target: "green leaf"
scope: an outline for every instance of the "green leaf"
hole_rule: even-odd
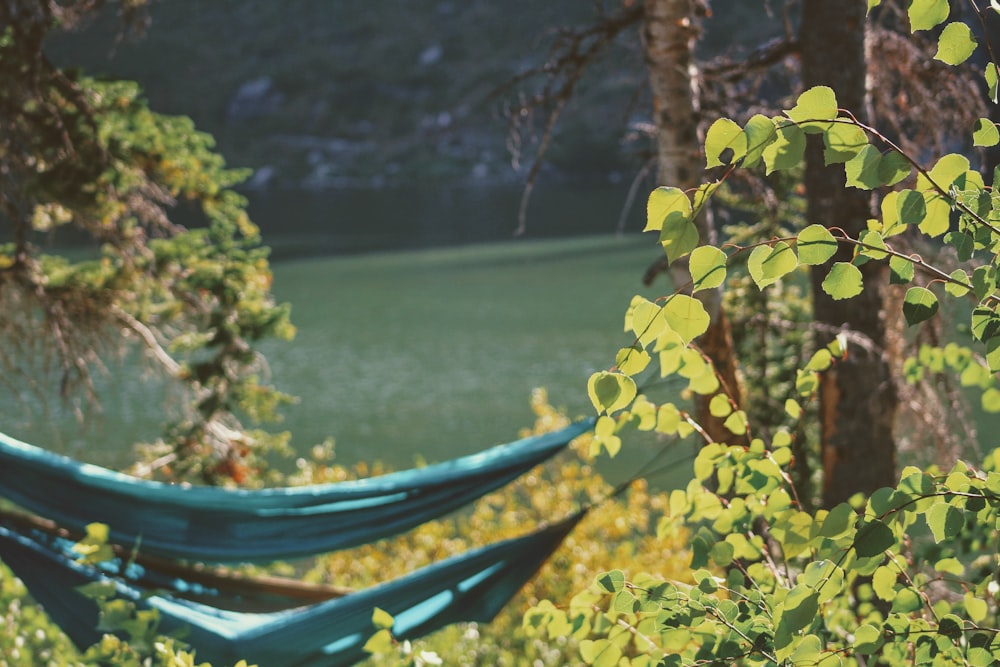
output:
[[[906,258],[898,256],[893,256],[889,258],[890,274],[890,284],[907,284],[914,278],[915,272],[914,264]]]
[[[734,163],[745,155],[747,151],[747,137],[737,123],[727,118],[720,118],[713,123],[706,134],[705,143],[705,150],[707,162],[707,168]]]
[[[607,592],[611,593],[615,593],[623,590],[625,581],[624,573],[620,570],[613,570],[597,576],[596,581],[598,587]]]
[[[633,376],[639,373],[647,367],[651,360],[649,353],[640,345],[636,345],[625,348],[622,348],[616,356],[616,366],[619,371],[629,376]]]
[[[720,249],[706,244],[693,250],[689,259],[689,268],[692,278],[695,291],[714,288],[720,286],[725,280],[727,271],[726,267],[728,256]]]
[[[818,636],[810,634],[803,638],[788,657],[790,664],[795,665],[822,667],[836,667],[841,664],[838,656],[825,652],[822,640]]]
[[[629,377],[623,374],[604,371],[593,373],[588,382],[588,394],[597,411],[610,414],[628,406],[635,397],[637,392],[635,382]]]
[[[988,605],[986,601],[977,597],[971,592],[966,592],[963,599],[965,610],[971,620],[975,623],[980,623],[986,616],[988,612]]]
[[[919,228],[922,232],[933,238],[941,235],[948,231],[950,224],[950,220],[951,206],[948,200],[934,192],[926,192],[924,195],[926,210],[926,215],[923,221],[920,223]]]
[[[965,189],[969,182],[970,163],[968,158],[958,153],[952,153],[941,156],[929,171],[927,175],[919,174],[917,180],[917,189],[923,191],[931,190],[936,186],[947,192],[952,185],[958,184],[960,189]]]
[[[944,240],[948,244],[955,248],[959,261],[964,262],[968,261],[972,258],[975,248],[975,242],[973,236],[963,231],[954,231],[947,233]]]
[[[846,186],[867,190],[873,189],[882,185],[880,174],[881,153],[876,147],[868,145],[859,150],[857,154],[845,162],[845,171],[847,179]]]
[[[821,286],[824,291],[835,300],[849,299],[863,292],[863,280],[861,272],[856,266],[846,262],[837,262],[832,267]]]
[[[711,415],[718,418],[725,417],[732,413],[733,409],[729,399],[725,394],[716,394],[711,400],[709,404],[709,410]]]
[[[935,571],[947,573],[957,577],[963,577],[965,568],[957,558],[951,557],[950,557],[939,560],[933,564]]]
[[[803,163],[806,144],[805,134],[799,126],[791,124],[778,127],[776,139],[765,148],[762,156],[766,166],[766,173],[771,174],[772,172],[796,168]]]
[[[926,320],[934,316],[938,310],[938,299],[931,291],[923,287],[911,287],[907,292],[905,296],[902,308],[905,319],[910,326]]]
[[[846,503],[841,503],[831,509],[824,519],[819,532],[820,536],[833,538],[838,537],[846,533],[853,523],[857,516],[854,510]]]
[[[747,431],[747,418],[745,412],[739,410],[732,413],[724,422],[724,427],[733,434],[738,436],[745,435]]]
[[[666,320],[663,315],[662,307],[642,297],[637,296],[633,301],[633,305],[628,314],[626,326],[635,333],[640,345],[648,345],[659,337],[668,327]]]
[[[758,113],[749,119],[744,129],[747,142],[747,148],[743,164],[744,168],[752,168],[760,162],[767,147],[777,139],[778,133],[773,120]]]
[[[884,642],[881,630],[870,624],[865,624],[858,627],[855,633],[854,650],[858,653],[865,655],[869,655],[873,654],[881,648]]]
[[[901,614],[909,614],[918,611],[923,605],[921,597],[915,591],[910,588],[903,588],[898,592],[896,597],[893,602],[891,609],[894,612]]]
[[[910,22],[911,32],[915,32],[919,30],[930,30],[946,20],[950,11],[949,0],[912,0],[907,10]]]
[[[1000,76],[996,64],[990,61],[985,68],[984,78],[987,84],[988,90],[988,97],[994,104],[998,103],[998,90],[1000,82]]]
[[[757,285],[761,289],[776,282],[799,266],[798,261],[794,250],[785,241],[778,241],[773,247],[765,246],[758,246],[752,251],[747,263],[748,270]]]
[[[862,233],[858,240],[865,246],[859,246],[858,253],[873,260],[880,260],[888,257],[887,247],[881,235],[875,231],[868,230]]]
[[[896,212],[900,222],[904,225],[918,225],[923,222],[927,214],[926,201],[923,194],[914,190],[901,190],[896,199]]]
[[[977,43],[969,27],[964,23],[955,21],[947,24],[939,36],[937,51],[934,58],[947,64],[956,66],[966,61],[976,49]]]
[[[962,269],[956,269],[949,276],[954,282],[949,282],[945,283],[945,290],[952,296],[960,298],[966,295],[971,289],[971,282],[967,273]]]
[[[585,639],[581,641],[579,646],[580,654],[586,664],[596,667],[616,667],[621,656],[621,650],[618,646],[608,639],[601,639],[595,640]]]
[[[886,186],[892,186],[902,181],[910,174],[912,166],[905,156],[895,150],[891,150],[882,156],[879,166],[879,179],[882,184]]]
[[[809,121],[823,121],[836,119],[838,112],[838,107],[836,97],[833,89],[827,86],[816,86],[805,91],[797,98],[795,106],[791,109],[786,111],[786,115],[797,124],[803,127],[806,132],[817,132],[824,131],[829,128],[830,123],[813,123]]]
[[[859,557],[866,558],[879,555],[895,544],[895,538],[890,528],[881,521],[876,519],[865,524],[858,530],[854,546]]]
[[[391,629],[394,623],[394,619],[392,615],[386,611],[378,607],[376,607],[373,612],[372,617],[372,624],[377,629]]]
[[[811,625],[816,618],[819,610],[818,595],[814,590],[806,586],[800,585],[790,590],[783,603],[784,607],[782,612],[781,621],[787,630],[793,633]]]
[[[825,148],[824,153],[824,160],[827,165],[846,162],[859,153],[864,147],[869,145],[868,138],[864,130],[853,124],[845,123],[835,123],[828,128],[824,135]]]
[[[1000,141],[1000,131],[995,123],[987,118],[979,118],[975,124],[973,134],[974,146],[991,147],[997,145]]]
[[[710,323],[710,317],[701,302],[697,299],[681,294],[675,294],[664,306],[664,315],[669,325],[682,339],[685,343],[689,343],[694,339],[707,331]]]
[[[897,574],[892,565],[878,567],[872,575],[872,586],[875,593],[880,599],[887,602],[891,602],[897,595],[896,585],[897,581]]]
[[[687,220],[675,215],[670,215],[664,222],[660,236],[660,242],[670,263],[686,255],[698,246],[700,236],[697,227],[691,220]]]
[[[390,631],[386,629],[382,629],[373,634],[367,641],[362,649],[367,653],[377,655],[389,653],[393,650],[393,638]]]
[[[944,500],[939,500],[926,511],[925,518],[927,523],[932,532],[934,540],[938,543],[955,537],[965,524],[963,511]]]
[[[986,343],[986,365],[989,366],[991,371],[995,373],[1000,372],[1000,338],[990,338]]]
[[[813,224],[803,229],[798,235],[797,246],[799,263],[806,265],[821,265],[833,257],[838,249],[838,243],[832,234],[823,225]]]
[[[690,220],[693,214],[690,200],[685,192],[677,188],[669,187],[657,187],[650,195],[647,202],[647,223],[643,231],[660,231],[668,217],[678,216],[684,220]]]

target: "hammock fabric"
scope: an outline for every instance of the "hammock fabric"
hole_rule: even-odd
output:
[[[0,496],[67,529],[79,531],[94,521],[110,526],[109,541],[163,558],[216,563],[259,562],[293,559],[365,544],[399,533],[450,512],[507,483],[559,451],[573,439],[591,428],[594,420],[582,420],[556,432],[534,436],[441,463],[360,480],[310,486],[251,490],[173,485],[143,480],[61,456],[0,434]]]
[[[26,585],[33,596],[79,647],[88,646],[99,640],[97,603],[76,590],[79,586],[98,581],[114,581],[118,595],[134,601],[138,607],[159,610],[161,632],[182,631],[200,661],[208,660],[218,665],[231,664],[242,658],[264,667],[333,667],[352,664],[367,657],[362,647],[375,631],[370,619],[376,606],[395,616],[394,637],[414,638],[454,622],[471,621],[488,622],[540,567],[583,516],[583,512],[522,537],[500,542],[439,562],[395,580],[340,598],[292,610],[258,614],[226,611],[193,602],[160,596],[119,580],[111,580],[96,569],[74,561],[49,537],[0,526],[0,557]]]

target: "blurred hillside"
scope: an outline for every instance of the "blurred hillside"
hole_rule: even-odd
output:
[[[579,0],[374,0],[292,0],[280,3],[269,0],[175,0],[154,4],[150,28],[141,40],[116,42],[116,23],[110,15],[83,33],[63,37],[49,45],[50,56],[60,64],[82,67],[87,73],[139,80],[155,110],[192,116],[199,127],[215,135],[230,164],[256,169],[251,188],[352,188],[443,179],[452,182],[504,183],[524,178],[511,165],[504,108],[520,94],[530,94],[538,82],[493,95],[507,80],[543,61],[557,27],[585,25],[593,16],[593,3]],[[550,178],[578,181],[630,176],[644,147],[640,142],[622,143],[628,124],[648,117],[642,60],[634,31],[618,42],[580,87],[580,98],[566,109],[547,169]],[[752,40],[747,17],[760,14],[761,1],[725,4],[740,8],[717,12],[707,26],[705,49],[717,51],[733,42],[733,34]]]

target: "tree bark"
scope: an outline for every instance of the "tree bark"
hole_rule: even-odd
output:
[[[703,0],[646,0],[643,30],[643,42],[653,100],[658,152],[658,183],[688,191],[700,185],[704,161],[701,149],[698,73],[694,57],[694,47],[698,37],[700,18],[706,10]],[[712,317],[709,330],[697,340],[700,348],[712,361],[725,388],[736,403],[740,403],[740,392],[729,323],[721,306],[720,290],[702,290],[696,294]],[[734,437],[718,418],[712,416],[708,408],[710,396],[697,395],[695,399],[696,419],[714,442],[731,442]],[[717,236],[707,209],[696,220],[701,244],[715,243]],[[678,261],[670,268],[675,284],[682,285],[689,280],[686,261]]]
[[[878,488],[895,484],[895,443],[892,429],[897,400],[885,351],[884,294],[886,284],[884,267],[872,261],[860,266],[864,279],[864,291],[853,299],[837,301],[829,297],[820,286],[833,262],[850,262],[854,251],[844,244],[829,264],[814,268],[811,275],[814,313],[818,346],[826,345],[841,329],[849,334],[849,356],[822,376],[819,393],[821,424],[821,455],[823,471],[822,503],[829,508],[858,492],[869,494]],[[865,46],[866,0],[804,0],[800,31],[803,86],[829,85],[835,92],[840,107],[851,110],[859,119],[865,119],[867,104],[866,86],[867,66]],[[805,177],[808,222],[841,229],[856,239],[872,215],[871,193],[845,187],[845,175],[842,166],[825,167],[822,140],[813,135],[807,147]]]

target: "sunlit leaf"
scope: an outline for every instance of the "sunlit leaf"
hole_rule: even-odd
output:
[[[685,192],[677,188],[669,187],[658,187],[652,191],[647,202],[647,223],[643,231],[660,231],[668,217],[677,216],[688,221],[692,216],[692,206],[690,200]]]
[[[816,618],[819,607],[818,602],[818,594],[809,587],[800,585],[795,587],[786,595],[781,620],[788,630],[794,633],[812,624]]]
[[[884,259],[889,256],[886,245],[881,235],[874,231],[867,231],[862,233],[858,241],[864,245],[860,246],[858,250],[859,254],[875,260],[879,260]]]
[[[947,502],[939,501],[928,509],[925,516],[928,526],[931,530],[935,542],[939,543],[954,538],[965,524],[964,513],[958,508]]]
[[[707,168],[734,163],[745,155],[747,151],[747,137],[738,124],[727,118],[719,118],[710,126],[705,138],[705,149],[707,164]]]
[[[636,396],[637,391],[635,383],[631,378],[623,374],[604,371],[593,373],[588,382],[588,394],[597,411],[610,414],[628,406]]]
[[[923,194],[914,190],[901,190],[896,197],[896,211],[898,218],[903,225],[918,225],[922,223],[927,214],[927,210],[926,201]]]
[[[373,612],[372,617],[372,624],[377,629],[391,629],[394,623],[394,619],[392,615],[383,609],[376,607]]]
[[[991,147],[997,145],[1000,141],[1000,131],[995,123],[987,118],[980,118],[975,123],[973,135],[974,146]]]
[[[938,307],[938,299],[931,291],[923,287],[911,287],[907,292],[905,296],[902,308],[903,313],[906,320],[909,325],[913,325],[926,320],[932,317],[937,313]]]
[[[890,284],[907,284],[914,278],[915,270],[913,262],[903,257],[897,256],[893,256],[889,258],[890,274]]]
[[[884,642],[883,636],[880,629],[870,624],[865,624],[858,627],[855,633],[853,649],[858,653],[866,655],[873,654],[881,648]]]
[[[939,36],[937,51],[934,58],[947,64],[955,66],[964,62],[970,57],[977,47],[977,43],[969,27],[964,23],[956,21],[947,24]]]
[[[919,174],[917,180],[917,189],[923,191],[937,187],[947,192],[952,185],[958,185],[962,190],[967,186],[971,166],[969,160],[966,156],[956,153],[950,153],[939,158],[926,176]]]
[[[650,344],[669,327],[663,314],[662,307],[641,297],[637,297],[631,310],[631,316],[628,323],[642,346]]]
[[[847,123],[834,123],[824,134],[824,141],[825,145],[824,158],[826,164],[844,163],[858,154],[860,150],[869,144],[867,135],[862,129],[855,125]]]
[[[733,409],[729,399],[725,394],[716,394],[711,400],[709,404],[709,410],[711,415],[718,418],[725,417],[732,413]]]
[[[895,150],[891,150],[883,155],[879,164],[878,178],[882,185],[887,186],[892,186],[904,180],[911,172],[912,166],[905,156]]]
[[[620,350],[616,357],[616,366],[619,371],[629,376],[633,376],[642,371],[647,367],[651,360],[649,353],[640,345],[635,345]]]
[[[714,288],[720,286],[725,280],[727,271],[726,270],[727,256],[721,249],[708,245],[704,245],[693,250],[689,259],[689,268],[692,278],[695,291]]]
[[[388,629],[382,629],[373,634],[367,641],[362,649],[367,653],[375,655],[383,654],[391,652],[393,648],[393,637]]]
[[[767,286],[773,284],[798,267],[798,260],[794,251],[789,244],[783,241],[775,242],[774,247],[764,246],[759,246],[754,249],[747,261],[748,270],[757,286],[762,289]]]
[[[965,296],[971,290],[971,282],[967,273],[962,269],[956,269],[948,276],[954,281],[945,283],[945,290],[951,295],[959,298]]]
[[[777,137],[764,150],[762,156],[766,166],[766,173],[796,168],[803,163],[806,144],[806,138],[804,132],[798,125],[789,124],[777,128]]]
[[[786,115],[808,133],[825,131],[830,127],[830,123],[818,123],[812,121],[823,121],[836,119],[838,112],[837,100],[833,89],[827,86],[816,86],[805,91],[797,98],[796,103],[792,109],[786,111]]]
[[[747,145],[743,166],[749,168],[756,166],[761,160],[766,148],[777,139],[778,133],[773,120],[758,113],[749,119],[744,129]]]
[[[845,170],[848,186],[866,190],[874,189],[882,185],[880,173],[881,153],[876,147],[868,145],[863,147],[851,158],[845,162]]]
[[[664,305],[664,315],[670,327],[683,339],[685,343],[689,343],[694,339],[707,331],[710,323],[709,315],[699,300],[683,294],[676,294]]]
[[[611,593],[615,593],[624,589],[625,579],[624,573],[620,570],[613,570],[597,576],[596,581],[598,587],[607,592]]]
[[[799,234],[796,246],[798,253],[799,262],[805,265],[821,265],[833,257],[838,249],[838,243],[830,232],[823,225],[813,224],[803,229]]]
[[[998,103],[998,83],[1000,83],[1000,77],[996,64],[990,61],[986,66],[984,76],[987,85],[988,91],[987,90],[988,97],[994,104]]]
[[[861,272],[856,266],[846,262],[837,262],[833,266],[821,285],[822,289],[835,300],[849,299],[863,292],[863,280]]]
[[[949,200],[934,192],[924,192],[924,197],[926,215],[919,225],[920,231],[933,238],[941,235],[948,231],[950,225],[951,205]]]
[[[670,215],[664,221],[660,236],[660,241],[669,262],[673,262],[689,253],[698,246],[700,236],[697,228],[693,221],[685,219],[677,215]]]
[[[949,0],[911,0],[907,11],[910,22],[911,31],[915,32],[919,30],[930,30],[946,20],[950,11]]]

